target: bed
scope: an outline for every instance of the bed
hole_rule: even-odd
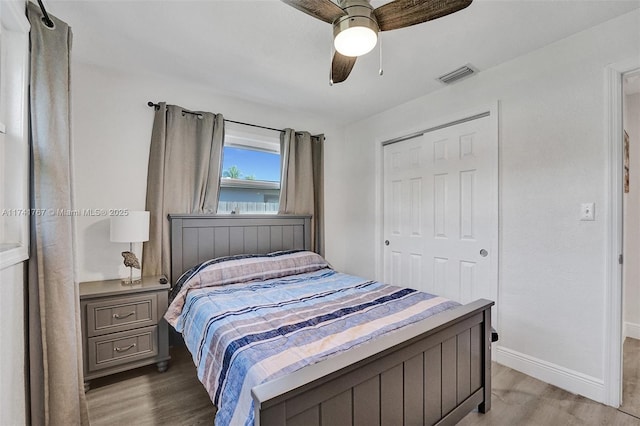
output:
[[[350,349],[313,360],[311,364],[255,382],[232,398],[238,404],[252,407],[250,418],[255,425],[341,425],[454,424],[475,408],[485,413],[491,408],[491,301],[479,300],[465,305],[448,306],[437,314],[416,320],[393,331],[357,342]],[[292,256],[311,257],[300,250],[308,250],[310,241],[309,216],[234,216],[170,215],[172,256],[171,280],[175,287],[183,273],[209,259],[244,254],[261,254],[292,250]],[[315,281],[319,275],[333,279],[335,273],[321,265],[315,270],[295,271],[294,278],[307,274]],[[299,286],[286,276],[268,276],[259,285],[273,285],[269,280],[277,280],[276,286],[281,286],[283,280],[294,288],[304,288],[307,284]],[[376,286],[381,284],[368,281],[356,285],[344,284],[350,291],[358,285]],[[201,355],[192,341],[189,345],[196,362]],[[239,419],[228,413],[220,421],[236,423]],[[232,369],[226,365],[216,370],[214,376],[223,370],[233,375]],[[231,282],[230,289],[248,284]],[[387,291],[384,287],[372,287],[368,290]],[[217,390],[208,388],[213,401]],[[256,280],[247,285],[256,286]]]

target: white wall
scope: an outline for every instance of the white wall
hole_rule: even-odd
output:
[[[73,130],[75,161],[76,203],[77,209],[108,209],[127,208],[133,210],[143,210],[145,206],[147,164],[154,110],[146,105],[148,101],[164,101],[190,109],[221,113],[229,119],[278,128],[288,127],[326,135],[327,160],[331,161],[334,151],[327,147],[340,144],[340,135],[330,124],[316,117],[218,94],[182,81],[131,71],[125,74],[112,70],[74,62],[72,66],[73,88]],[[79,281],[88,281],[115,278],[128,274],[122,266],[121,251],[129,248],[127,244],[110,243],[109,238],[109,219],[104,216],[80,216],[77,220]],[[335,185],[331,176],[327,176],[326,190],[331,191]],[[228,125],[227,130],[233,128],[248,132],[251,128]],[[329,254],[332,248],[326,247]]]
[[[2,325],[0,329],[0,341],[2,345],[0,352],[0,425],[24,425],[26,420],[25,381],[25,358],[24,283],[24,263],[20,263],[0,270],[0,289],[2,293]]]
[[[335,218],[328,239],[339,238],[344,245],[333,261],[338,269],[373,278],[378,264],[376,254],[381,243],[375,236],[381,225],[379,192],[380,170],[380,141],[423,128],[425,124],[467,109],[500,101],[500,215],[499,302],[500,340],[497,355],[499,361],[573,391],[603,401],[604,397],[605,238],[607,151],[604,141],[604,67],[636,55],[640,52],[640,13],[635,11],[501,65],[458,83],[347,127],[341,153],[327,167],[326,173],[342,183],[340,192],[327,194],[327,209],[338,208],[346,214]],[[579,221],[579,205],[584,202],[596,202],[596,220],[592,222]]]
[[[624,253],[625,259],[623,267],[624,299],[624,335],[635,338],[640,339],[640,262],[638,258],[640,254],[640,93],[624,96],[624,126],[629,136],[630,144],[630,170],[629,174],[630,180],[629,193],[624,195]]]

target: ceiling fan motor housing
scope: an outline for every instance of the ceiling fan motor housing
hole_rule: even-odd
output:
[[[370,29],[377,34],[379,31],[379,27],[371,5],[367,0],[345,0],[340,2],[340,7],[348,14],[338,18],[333,24],[333,30],[334,38],[341,32],[352,27],[365,27]]]

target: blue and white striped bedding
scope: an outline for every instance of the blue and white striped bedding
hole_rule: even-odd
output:
[[[168,310],[166,318],[182,335],[197,367],[198,375],[218,409],[215,420],[216,425],[230,425],[253,424],[254,413],[251,389],[256,385],[287,374],[392,331],[458,305],[458,303],[411,289],[396,287],[336,272],[314,253],[284,253],[281,259],[268,258],[266,267],[260,259],[229,261],[234,272],[252,270],[246,276],[255,276],[255,271],[267,279],[239,283],[230,278],[224,263],[211,264],[208,279],[205,266],[198,269],[184,284]],[[282,275],[274,271],[284,264],[288,265]]]

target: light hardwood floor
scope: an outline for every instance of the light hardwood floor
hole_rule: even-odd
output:
[[[623,352],[623,403],[620,410],[640,418],[640,340],[629,338],[624,341]]]
[[[86,394],[89,410],[90,424],[98,426],[117,425],[137,426],[148,425],[213,425],[214,409],[207,393],[197,378],[195,367],[188,351],[185,347],[175,348],[171,347],[170,352],[172,358],[169,364],[169,369],[164,373],[159,373],[154,365],[140,368],[91,381],[91,388]]]
[[[168,372],[158,373],[153,366],[143,368],[92,381],[92,388],[87,394],[91,425],[184,425],[213,424],[214,409],[205,390],[196,377],[195,367],[186,348],[171,348],[172,359]],[[640,426],[640,418],[567,392],[500,365],[493,363],[492,409],[488,414],[471,413],[458,424],[466,426],[481,425],[499,426],[614,425],[627,426]],[[632,407],[628,397],[626,412],[640,412],[640,405]],[[628,362],[637,368],[640,361],[640,352],[636,351],[635,364]],[[633,360],[632,356],[625,356],[625,360]]]
[[[640,418],[635,417],[578,395],[572,394],[549,384],[545,383],[506,367],[493,363],[492,409],[488,414],[470,413],[459,425],[469,426],[473,425],[508,426],[516,425],[520,426],[567,425],[640,425]]]

